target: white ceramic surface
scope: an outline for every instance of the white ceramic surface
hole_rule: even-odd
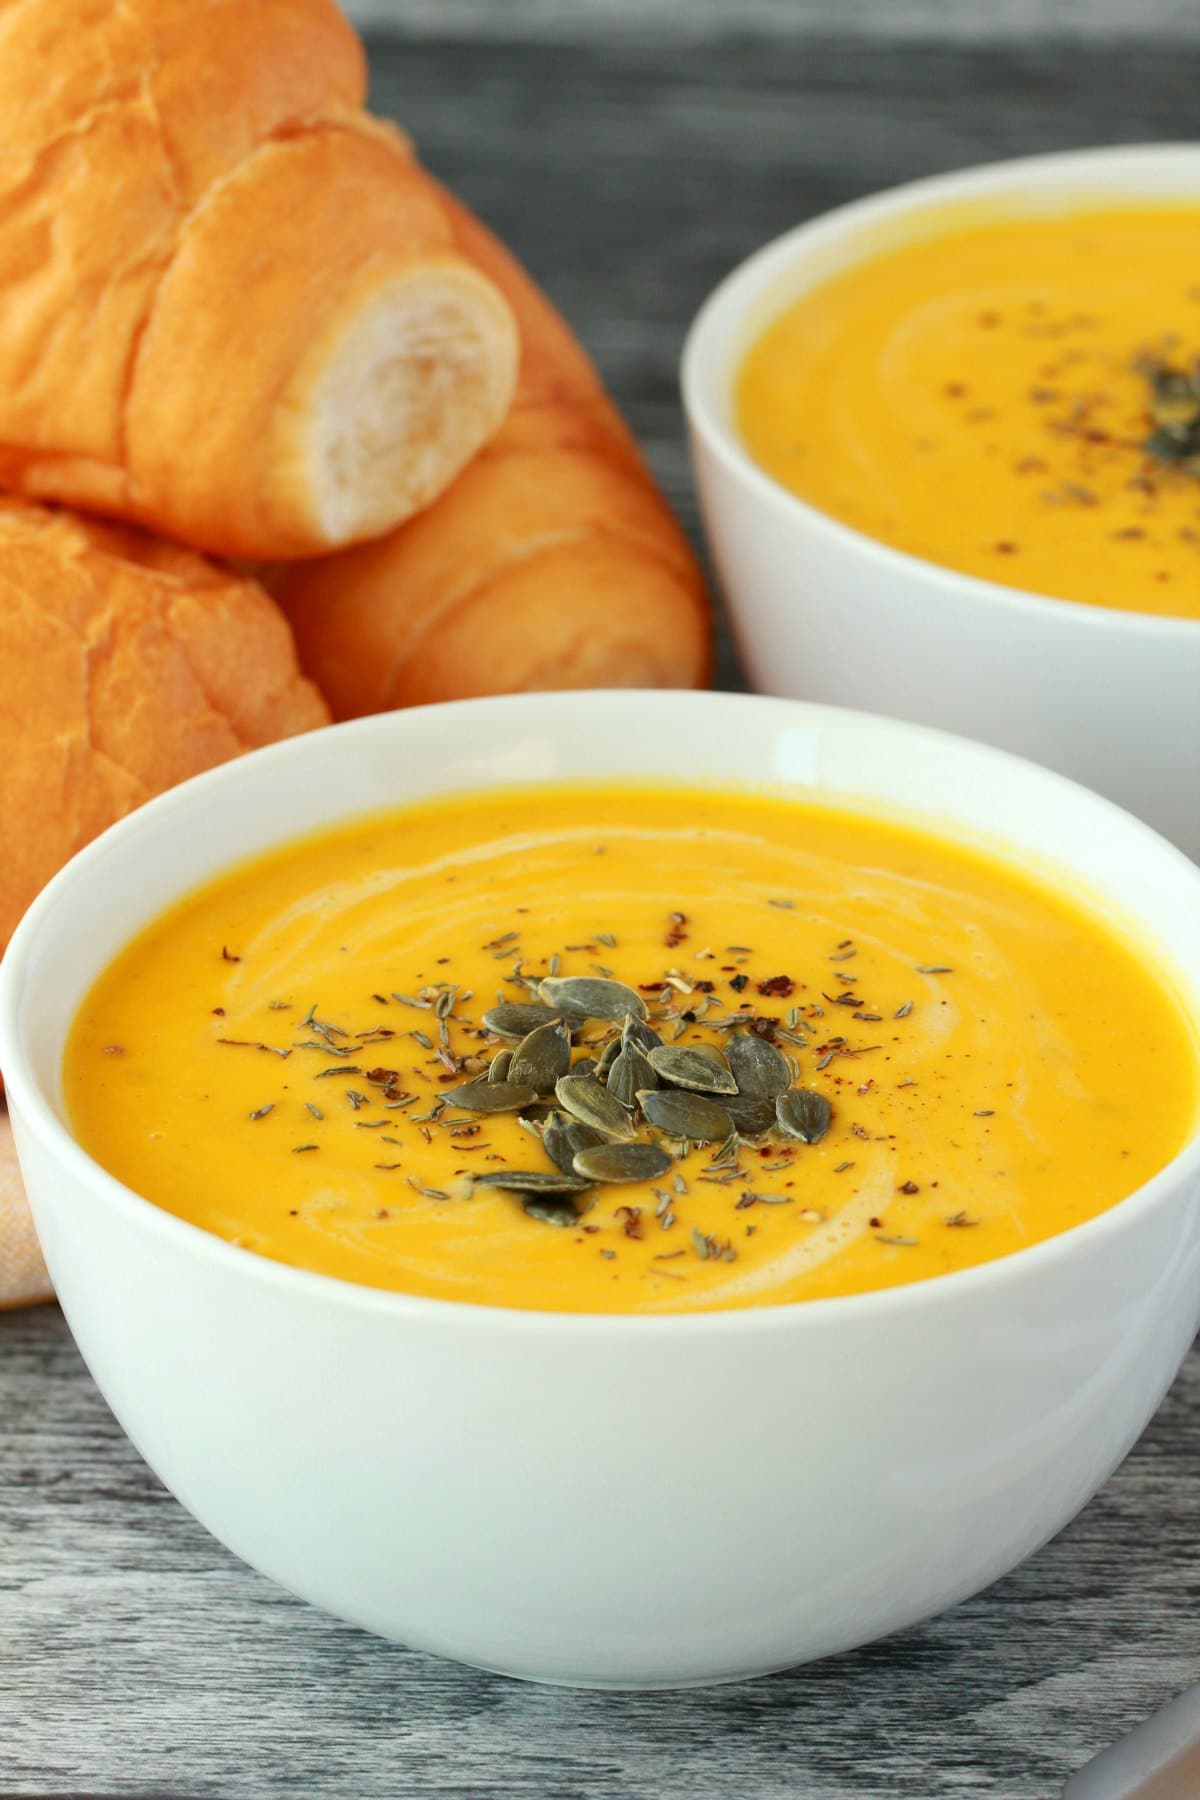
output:
[[[204,877],[255,849],[374,806],[476,785],[611,775],[715,776],[901,809],[1011,844],[1023,861],[1058,865],[1140,927],[1200,1016],[1200,872],[1146,828],[1094,796],[1016,759],[915,727],[781,701],[724,695],[535,695],[423,709],[361,721],[278,746],[186,784],[118,825],[59,875],[25,918],[0,969],[0,1057],[34,1212],[55,1284],[82,1352],[117,1417],[165,1484],[233,1551],[298,1593],[348,1619],[411,1644],[523,1676],[593,1685],[671,1685],[735,1678],[843,1649],[923,1618],[997,1578],[1062,1526],[1106,1478],[1152,1414],[1195,1332],[1200,1311],[1200,1141],[1129,1201],[1068,1235],[974,1271],[868,1296],[713,1315],[631,1318],[504,1311],[386,1294],[285,1268],[205,1234],[146,1203],[99,1170],[64,1126],[59,1073],[66,1029],[89,983],[137,927]]]
[[[821,513],[779,485],[750,459],[734,424],[733,381],[742,356],[768,321],[815,284],[921,230],[921,217],[966,202],[1007,212],[1053,210],[1109,199],[1200,200],[1200,144],[1078,152],[1003,163],[905,186],[824,215],[775,241],[731,273],[701,309],[684,350],[683,387],[704,521],[745,664],[754,685],[765,692],[854,706],[962,732],[1028,756],[1092,786],[1144,817],[1200,861],[1200,621],[1161,618],[1033,596],[933,565],[877,542]]]

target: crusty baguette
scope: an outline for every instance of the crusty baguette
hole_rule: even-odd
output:
[[[453,232],[456,247],[505,295],[518,321],[522,365],[514,404],[499,433],[434,506],[377,542],[274,572],[268,579],[292,620],[302,660],[339,719],[431,700],[541,688],[701,685],[709,677],[711,626],[704,584],[694,558],[589,360],[563,320],[520,266],[478,221],[427,177]]]
[[[360,42],[330,0],[26,0],[0,12],[0,484],[35,497],[68,502],[143,523],[199,548],[252,559],[307,555],[380,534],[435,498],[500,424],[515,382],[517,343],[511,312],[495,288],[461,253],[402,136],[360,111],[366,79]]]
[[[122,815],[169,786],[251,748],[328,722],[328,712],[315,687],[301,676],[287,622],[258,584],[214,567],[190,551],[61,512],[9,500],[0,502],[0,815],[5,829],[0,871],[0,951],[34,895],[74,852]]]
[[[52,1298],[52,1288],[36,1235],[26,1199],[8,1116],[0,1100],[0,1311]]]

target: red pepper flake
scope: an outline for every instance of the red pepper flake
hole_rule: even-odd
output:
[[[623,1205],[616,1208],[614,1216],[622,1221],[622,1228],[625,1236],[632,1239],[641,1240],[643,1236],[639,1221],[641,1217],[641,1207]]]
[[[688,922],[686,914],[680,911],[674,911],[668,915],[668,929],[664,939],[665,947],[674,948],[687,939],[688,934],[685,928]]]
[[[222,945],[221,955],[223,960],[230,963],[238,963],[242,960],[241,956],[231,953],[227,946]]]
[[[920,1190],[919,1185],[910,1179],[901,1184],[899,1188],[899,1192],[908,1195],[918,1194]]]
[[[212,1016],[222,1017],[226,1016],[226,1009],[219,1006],[212,1009]]]
[[[752,1033],[768,1041],[773,1041],[779,1024],[778,1018],[774,1017],[758,1016],[747,1021],[747,1029]]]
[[[789,997],[795,990],[795,980],[786,974],[779,974],[764,980],[758,983],[758,992],[762,995],[768,997]]]
[[[749,985],[749,977],[743,973],[739,973],[731,978],[729,985],[736,992],[740,993]]]

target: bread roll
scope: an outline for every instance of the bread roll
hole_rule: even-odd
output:
[[[0,1310],[53,1298],[50,1279],[39,1247],[25,1195],[8,1117],[0,1100]]]
[[[450,228],[400,135],[365,115],[362,46],[329,0],[25,0],[0,15],[0,484],[140,522],[202,549],[251,559],[302,556],[380,534],[435,498],[500,424],[512,393],[518,351],[513,317],[495,287],[455,249]]]
[[[256,583],[218,569],[191,553],[127,531],[16,501],[0,501],[0,816],[4,823],[4,854],[0,861],[0,951],[35,894],[75,851],[117,819],[172,784],[256,746],[323,724],[329,716],[318,691],[300,675],[290,631],[278,609]]]
[[[431,508],[376,543],[274,572],[268,579],[292,621],[303,662],[340,718],[428,701],[524,689],[701,685],[709,678],[711,625],[704,586],[697,564],[583,349],[535,284],[483,226],[426,176],[461,253],[504,294],[517,318],[521,341],[520,377],[513,407],[496,437]]]

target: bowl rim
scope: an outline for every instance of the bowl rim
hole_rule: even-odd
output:
[[[1200,1185],[1200,1120],[1178,1152],[1155,1174],[1102,1212],[1035,1244],[963,1269],[865,1292],[762,1305],[654,1314],[520,1308],[421,1295],[371,1286],[274,1260],[169,1212],[104,1169],[74,1137],[24,1056],[20,1021],[28,966],[46,921],[76,886],[86,895],[94,870],[113,852],[153,835],[159,822],[238,785],[246,758],[237,757],[167,790],[113,825],[75,855],[46,885],[22,918],[0,963],[0,1047],[7,1083],[23,1123],[53,1165],[117,1210],[128,1222],[221,1269],[315,1303],[345,1306],[439,1328],[470,1328],[541,1335],[567,1332],[606,1337],[622,1332],[645,1338],[701,1332],[735,1336],[818,1328],[840,1319],[875,1318],[991,1288],[1071,1258],[1076,1248],[1112,1236],[1191,1180]],[[932,742],[955,756],[964,750],[996,763],[1020,766],[1047,787],[1097,806],[1169,858],[1200,900],[1200,868],[1150,826],[1112,801],[1021,756],[931,727],[856,710],[779,697],[722,692],[681,690],[656,693],[656,703],[685,712],[719,706],[785,715]],[[577,729],[580,707],[638,705],[637,690],[580,690],[459,700],[361,718],[308,732],[249,753],[256,766],[285,781],[291,768],[321,759],[332,736],[344,742],[421,730],[422,720],[469,712],[471,719],[535,714]],[[273,839],[266,849],[306,836],[304,831]],[[233,859],[214,863],[212,877],[234,865]]]
[[[948,596],[957,592],[976,605],[1013,610],[1047,621],[1077,616],[1081,627],[1120,633],[1145,632],[1162,640],[1195,643],[1200,619],[1075,600],[1011,586],[941,564],[884,542],[820,509],[779,482],[755,461],[734,427],[723,418],[717,394],[748,348],[744,342],[718,356],[711,342],[728,331],[732,337],[760,294],[758,283],[804,264],[810,254],[875,222],[932,208],[942,201],[1003,189],[1011,180],[1027,176],[1036,187],[1051,186],[1059,173],[1152,163],[1163,156],[1195,166],[1200,207],[1200,142],[1165,141],[1082,148],[992,161],[897,184],[825,210],[771,238],[727,272],[701,303],[685,336],[679,367],[680,392],[690,428],[730,475],[774,511],[875,564],[881,581],[898,572],[929,582]]]

